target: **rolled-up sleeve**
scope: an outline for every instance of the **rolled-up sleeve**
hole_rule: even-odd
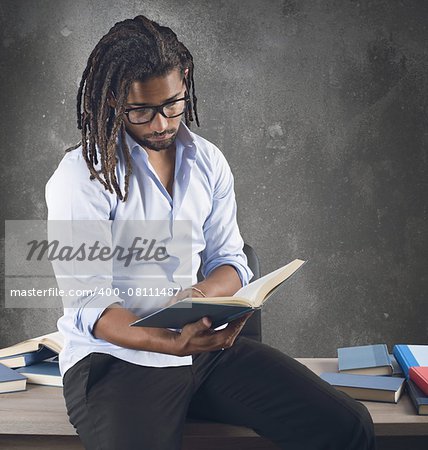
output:
[[[71,245],[74,250],[79,243],[80,234],[75,232],[77,223],[87,224],[84,232],[86,242],[97,242],[100,247],[106,246],[111,247],[112,243],[110,214],[114,205],[114,197],[110,195],[98,181],[89,179],[89,172],[85,163],[80,156],[67,154],[47,183],[45,189],[45,195],[48,211],[48,238],[49,242],[59,237],[61,244]],[[124,300],[113,294],[111,265],[103,264],[101,272],[82,273],[82,268],[88,267],[81,263],[80,268],[77,263],[67,264],[57,259],[52,264],[58,286],[66,292],[63,298],[64,313],[72,315],[75,328],[84,335],[92,335],[92,331],[96,322],[107,307],[114,303],[124,304]],[[84,294],[69,295],[70,288],[76,288]],[[79,148],[73,152],[80,152]],[[80,231],[83,225],[79,225]]]
[[[253,274],[248,265],[247,257],[243,251],[243,247],[244,243],[240,233],[237,221],[237,207],[234,189],[234,179],[229,165],[223,154],[215,147],[215,163],[213,173],[213,181],[214,189],[212,207],[209,215],[204,224],[203,229],[206,245],[201,254],[202,262],[202,275],[206,277],[216,268],[222,265],[230,265],[235,268],[240,278],[242,286],[247,285],[252,278]]]

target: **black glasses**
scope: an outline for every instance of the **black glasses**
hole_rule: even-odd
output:
[[[190,100],[190,98],[187,94],[183,97],[175,100],[169,101],[157,106],[143,107],[139,107],[127,109],[124,113],[127,115],[128,119],[131,124],[143,124],[151,122],[158,112],[165,118],[175,118],[185,113],[187,104]]]

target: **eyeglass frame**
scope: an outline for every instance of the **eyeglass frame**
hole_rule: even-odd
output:
[[[125,109],[124,113],[127,117],[129,122],[134,125],[141,125],[149,123],[153,120],[158,112],[165,118],[169,119],[178,117],[184,114],[186,110],[187,105],[190,100],[190,95],[186,92],[185,96],[181,98],[167,101],[160,105],[154,106],[142,106],[131,108]],[[149,121],[137,123],[132,122],[129,118],[129,112],[136,110],[140,110],[141,109],[153,109],[153,114]],[[185,99],[185,107],[181,113],[174,116],[166,116],[163,110],[165,106]],[[113,97],[116,98],[114,93],[112,90]],[[187,88],[187,82],[186,85]]]
[[[187,104],[190,100],[190,97],[187,93],[184,97],[166,102],[160,105],[156,106],[151,106],[130,108],[125,110],[124,112],[127,116],[129,122],[134,125],[140,125],[150,123],[155,117],[158,112],[164,117],[168,119],[173,118],[179,117],[185,113]],[[153,111],[152,117],[148,121],[136,123],[131,121],[129,118],[129,113],[135,110],[140,110],[143,109],[152,109]],[[172,116],[167,116],[164,112],[164,107],[170,104],[175,103],[184,100],[185,102],[185,106],[182,112],[176,115]]]

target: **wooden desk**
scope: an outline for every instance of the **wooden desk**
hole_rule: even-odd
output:
[[[14,449],[51,450],[79,450],[83,449],[72,425],[69,423],[61,388],[29,385],[27,391],[5,394],[0,394],[0,448]],[[202,450],[227,449],[270,450],[278,449],[273,444],[259,436],[251,429],[218,423],[189,420],[185,425],[183,450],[197,449]],[[418,416],[405,393],[397,404],[364,402],[372,415],[377,436],[413,436],[426,437],[428,444],[428,416]],[[297,359],[316,373],[337,370],[337,359]]]

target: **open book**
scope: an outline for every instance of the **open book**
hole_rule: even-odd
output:
[[[9,347],[4,348],[0,349],[0,358],[4,357],[8,357],[29,352],[35,352],[42,351],[43,347],[45,347],[51,350],[56,353],[58,353],[62,350],[63,346],[63,339],[62,335],[58,332],[55,332],[26,340],[16,344]]]
[[[230,297],[196,298],[186,298],[138,320],[130,324],[130,326],[138,326],[163,328],[182,329],[184,325],[200,320],[203,316],[209,316],[212,321],[211,328],[216,328],[224,324],[240,317],[253,310],[260,309],[269,297],[281,287],[306,261],[296,259],[285,266],[284,266],[254,281],[243,287]]]

